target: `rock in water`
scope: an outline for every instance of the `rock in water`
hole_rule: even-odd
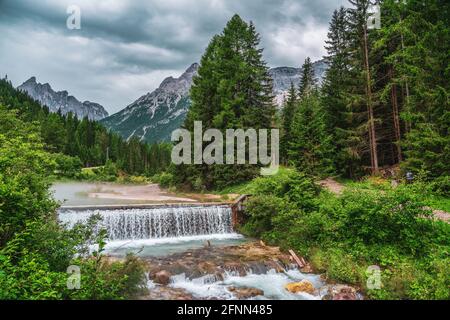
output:
[[[170,279],[171,275],[168,271],[162,270],[154,275],[154,277],[153,281],[156,283],[163,285],[167,285],[170,283]]]
[[[238,299],[247,299],[258,296],[263,296],[265,291],[255,288],[241,287],[237,288],[235,287],[231,287],[227,289],[234,294]]]
[[[315,288],[311,282],[305,279],[300,282],[294,283],[290,283],[285,286],[285,289],[290,292],[295,294],[300,292],[304,292],[310,294],[314,294],[315,290]]]
[[[332,300],[358,300],[356,289],[352,287],[345,285],[334,285],[329,291],[328,297]]]

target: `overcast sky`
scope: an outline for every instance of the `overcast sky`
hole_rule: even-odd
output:
[[[144,94],[153,90],[168,76],[177,77],[194,62],[198,62],[211,37],[221,31],[228,20],[236,13],[246,20],[253,20],[261,36],[265,59],[270,67],[281,66],[299,66],[308,55],[315,61],[323,56],[328,25],[332,12],[341,5],[346,5],[347,0],[131,0],[0,0],[0,78],[6,74],[16,87],[33,75],[42,83],[48,82],[56,90],[66,90],[81,101],[88,100],[102,104],[112,114],[125,107]],[[81,11],[81,30],[69,30],[66,26],[68,5],[77,5]]]

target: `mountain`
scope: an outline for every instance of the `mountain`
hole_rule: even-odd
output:
[[[297,89],[299,87],[302,69],[301,68],[285,67],[277,67],[269,70],[269,74],[270,74],[273,80],[274,93],[276,97],[276,102],[278,106],[282,106],[285,99],[287,93],[292,82]],[[315,71],[315,76],[319,84],[321,84],[325,76],[325,73],[327,69],[327,65],[324,60],[320,60],[313,63],[314,73]]]
[[[43,105],[47,106],[51,112],[58,112],[60,109],[62,114],[66,114],[70,112],[74,113],[81,119],[86,116],[92,120],[99,120],[108,116],[108,112],[99,104],[87,101],[81,102],[73,96],[69,95],[67,91],[61,91],[55,92],[48,83],[42,84],[37,82],[35,77],[31,77],[31,78],[18,87],[16,88],[25,92]]]
[[[180,127],[183,123],[190,105],[189,93],[192,83],[193,76],[196,75],[199,65],[194,63],[178,78],[169,77],[164,80],[156,90],[141,97],[121,111],[101,121],[105,126],[121,134],[124,138],[128,139],[134,136],[151,143],[153,142],[170,141],[171,133]]]
[[[101,123],[110,129],[117,132],[127,139],[134,137],[150,143],[165,141],[170,141],[172,131],[179,128],[183,124],[190,105],[189,95],[189,91],[192,84],[192,79],[196,75],[199,65],[195,62],[178,78],[169,77],[164,80],[156,90],[143,96],[118,113],[101,120]],[[277,105],[281,107],[291,83],[298,87],[300,80],[301,68],[283,67],[270,69],[269,74],[273,77],[274,90]],[[323,80],[326,69],[325,61],[321,60],[313,63],[316,77],[320,83]]]

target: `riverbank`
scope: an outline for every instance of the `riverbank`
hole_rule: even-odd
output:
[[[53,183],[51,190],[55,199],[65,206],[114,205],[151,204],[193,203],[226,203],[231,201],[236,198],[239,194],[221,195],[194,193],[176,193],[162,188],[157,184],[122,184],[111,182],[62,181],[58,181]]]

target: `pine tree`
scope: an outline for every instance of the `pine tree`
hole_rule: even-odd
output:
[[[357,129],[360,121],[356,117],[352,106],[348,101],[348,97],[352,83],[352,78],[349,49],[350,45],[348,19],[348,14],[346,8],[342,7],[338,10],[334,11],[330,24],[326,46],[327,54],[324,58],[328,65],[328,67],[322,87],[322,101],[329,133],[332,135],[336,153],[334,159],[335,166],[338,173],[345,176],[353,177],[359,174],[358,168],[361,166],[361,140]]]
[[[307,57],[304,62],[303,66],[302,67],[302,71],[299,88],[299,94],[300,98],[304,97],[310,93],[315,89],[317,84],[317,80],[315,77],[314,70],[313,66],[309,57]]]
[[[377,173],[379,169],[376,128],[376,120],[374,114],[374,99],[372,91],[372,72],[369,58],[370,47],[367,23],[369,16],[369,5],[372,3],[368,0],[348,0],[352,4],[352,8],[348,9],[349,15],[348,21],[351,40],[350,43],[351,61],[351,65],[354,81],[352,91],[349,97],[354,110],[360,115],[364,115],[363,106],[365,107],[365,119],[357,129],[360,131],[363,127],[367,134],[367,149],[361,149],[364,153],[368,153],[370,157],[370,169],[372,173]]]
[[[268,68],[262,58],[262,49],[259,48],[260,38],[252,23],[248,24],[236,14],[227,24],[222,33],[213,37],[201,60],[198,74],[191,89],[191,96],[192,106],[188,114],[184,127],[191,131],[193,130],[194,121],[202,121],[204,130],[211,128],[220,129],[224,134],[226,129],[270,129],[275,111],[273,103],[272,82],[268,73]],[[257,174],[258,166],[237,165],[186,165],[175,168],[176,176],[180,184],[185,184],[192,188],[212,188],[218,186],[222,186],[250,179]]]
[[[284,163],[287,164],[289,160],[288,152],[289,148],[289,144],[292,140],[292,134],[291,130],[293,118],[295,113],[298,106],[298,101],[297,92],[293,83],[291,81],[291,85],[285,102],[282,111],[282,130],[281,147],[280,154],[281,152],[281,157]]]
[[[331,142],[331,135],[328,134],[324,117],[324,113],[320,103],[320,99],[317,89],[304,96],[300,103],[298,108],[295,113],[292,123],[291,130],[291,140],[289,144],[289,160],[300,170],[316,176],[327,176],[333,172],[333,160],[332,162],[333,148]]]

